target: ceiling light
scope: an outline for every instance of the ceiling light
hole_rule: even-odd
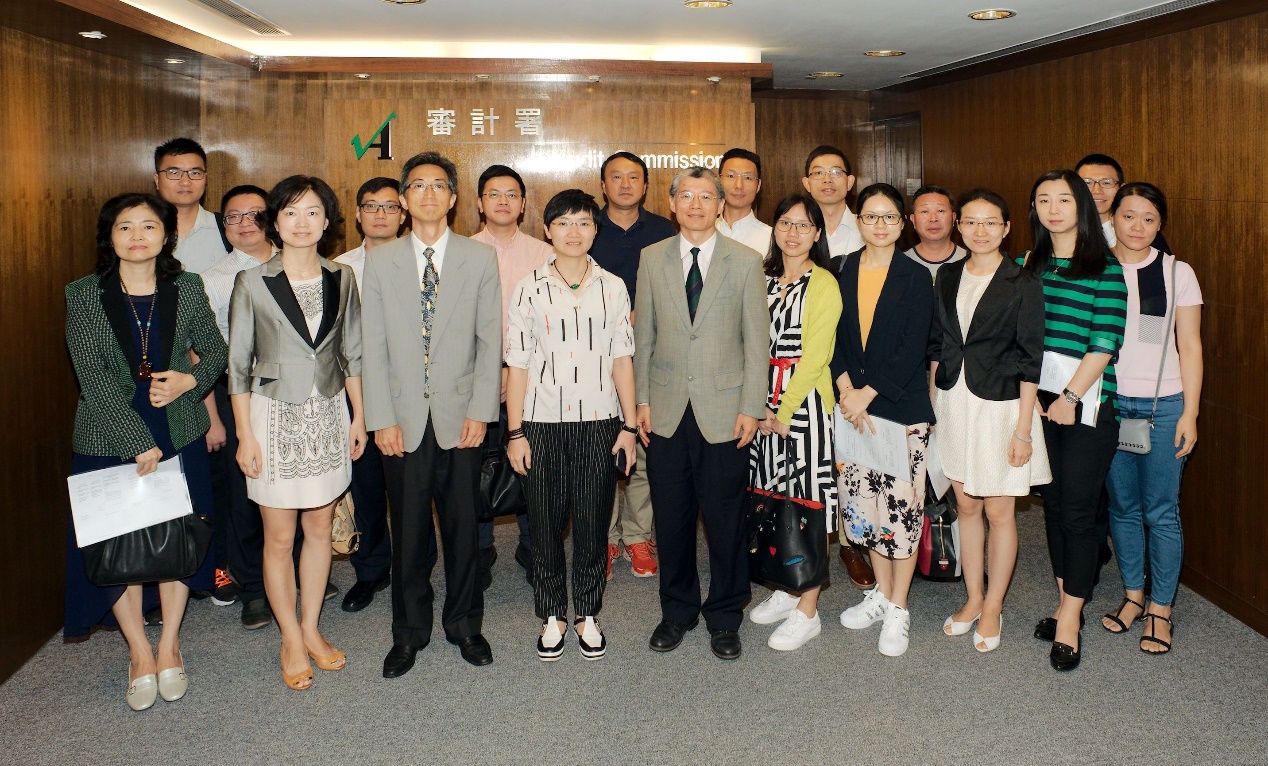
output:
[[[690,8],[722,8],[731,6],[733,4],[732,0],[684,0],[684,6]]]
[[[822,71],[824,72],[813,72],[808,75],[812,78],[840,78],[844,75],[840,72]]]
[[[82,37],[97,40],[103,39],[108,36],[103,32],[94,30],[95,31],[86,31],[77,33]]]
[[[186,63],[184,59],[174,58],[168,58],[164,60],[167,64],[176,65],[182,64]]]
[[[973,12],[968,14],[969,18],[982,21],[991,20],[999,20],[1011,18],[1017,15],[1015,11],[1003,9],[987,9]]]
[[[478,80],[482,80],[482,81],[491,79],[491,75],[487,74],[476,74],[475,77]]]
[[[384,0],[382,1],[390,4],[403,5],[412,5],[421,4],[426,2],[426,0]]]
[[[587,78],[589,82],[597,83],[601,81],[602,77],[599,75],[589,75]]]
[[[723,79],[719,76],[711,76],[705,79],[714,84],[718,84]]]
[[[906,55],[906,51],[888,50],[875,50],[871,51],[867,51],[864,55],[871,57],[893,57]]]
[[[359,79],[367,80],[371,78],[371,74],[367,73],[356,73],[354,76]]]

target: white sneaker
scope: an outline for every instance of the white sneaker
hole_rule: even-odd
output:
[[[794,608],[789,616],[775,631],[768,640],[768,647],[780,651],[793,651],[799,649],[809,641],[821,633],[821,621],[817,612],[813,617],[807,617],[798,609]]]
[[[879,587],[875,587],[866,593],[862,602],[843,611],[840,617],[840,622],[844,627],[857,630],[866,628],[883,620],[890,605],[890,601],[879,591]]]
[[[891,657],[897,657],[903,655],[908,649],[909,639],[910,614],[908,610],[897,606],[891,603],[885,616],[878,643],[878,649],[881,654]]]
[[[756,624],[772,624],[783,621],[789,617],[792,612],[796,611],[796,606],[799,601],[798,597],[793,596],[781,590],[775,590],[773,594],[761,603],[750,610],[749,615],[751,621]]]

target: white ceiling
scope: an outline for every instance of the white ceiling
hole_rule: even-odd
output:
[[[154,14],[256,54],[268,56],[307,55],[642,59],[764,62],[773,65],[776,87],[867,90],[902,82],[905,75],[1053,35],[1161,4],[1150,0],[948,0],[889,0],[734,0],[733,7],[711,10],[685,8],[679,0],[429,0],[423,5],[399,6],[379,0],[240,0],[239,4],[292,34],[284,37],[262,37],[190,0],[124,0]],[[969,11],[1002,6],[1018,12],[1014,19],[986,22],[969,20]],[[908,55],[894,58],[869,58],[862,53],[876,49],[903,49]],[[807,81],[807,72],[843,71],[841,79]]]

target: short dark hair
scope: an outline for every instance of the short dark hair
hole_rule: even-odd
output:
[[[752,151],[737,147],[730,149],[723,154],[718,165],[719,174],[726,162],[732,159],[740,159],[750,161],[756,166],[757,176],[760,181],[762,176],[761,167],[761,161],[759,155]]]
[[[1095,202],[1085,183],[1074,170],[1064,169],[1050,171],[1040,176],[1033,185],[1030,195],[1029,221],[1035,246],[1025,262],[1025,266],[1040,276],[1047,271],[1054,271],[1067,279],[1078,280],[1101,276],[1112,256],[1109,250]],[[1045,182],[1062,180],[1070,187],[1076,202],[1077,218],[1077,235],[1073,256],[1068,267],[1062,270],[1049,266],[1054,253],[1051,234],[1043,224],[1034,205],[1038,187]]]
[[[599,222],[600,208],[595,198],[591,195],[582,190],[573,188],[559,192],[550,199],[543,210],[543,217],[544,225],[548,228],[554,220],[562,216],[577,213],[589,213],[597,228]]]
[[[608,164],[617,159],[626,159],[638,165],[643,171],[645,183],[649,180],[648,173],[648,167],[645,161],[639,156],[628,151],[618,151],[605,159],[601,166],[600,173],[601,182],[605,179],[606,168]]]
[[[154,164],[156,173],[161,169],[161,162],[164,157],[191,154],[197,155],[206,166],[207,154],[199,143],[191,139],[183,137],[178,137],[170,140],[158,146],[154,152]]]
[[[1132,182],[1119,188],[1111,205],[1111,214],[1116,213],[1121,204],[1127,197],[1136,196],[1143,198],[1155,206],[1159,214],[1160,227],[1165,225],[1168,217],[1168,209],[1166,197],[1160,189],[1152,184],[1144,182]]]
[[[883,196],[893,202],[900,215],[905,217],[907,213],[904,198],[897,188],[887,183],[873,183],[861,191],[858,196],[857,207],[861,211],[863,205],[871,198],[875,196]]]
[[[831,145],[820,145],[810,152],[805,163],[804,176],[808,177],[814,160],[822,156],[833,155],[841,157],[844,163],[847,174],[853,175],[851,163],[845,152]]]
[[[158,218],[164,229],[164,244],[155,262],[156,277],[169,282],[183,271],[183,265],[174,256],[177,240],[177,217],[175,207],[156,195],[141,193],[125,193],[109,199],[100,210],[97,222],[96,237],[97,275],[106,276],[117,269],[119,258],[115,252],[112,238],[113,228],[119,216],[128,209],[143,206],[150,208]]]
[[[222,214],[227,206],[228,201],[234,197],[241,195],[250,194],[256,195],[265,201],[267,207],[268,192],[258,186],[247,184],[243,184],[234,187],[230,189],[222,196],[219,208]]]
[[[477,187],[477,196],[482,196],[485,187],[488,182],[494,178],[501,177],[509,177],[515,180],[518,184],[522,195],[526,195],[526,187],[521,175],[507,165],[494,164],[487,168],[479,177]]]
[[[432,165],[440,168],[445,172],[450,193],[456,195],[458,190],[458,180],[456,167],[452,161],[437,152],[422,152],[411,157],[402,168],[399,191],[403,191],[408,183],[410,174],[415,168],[426,165]]]
[[[925,184],[918,188],[912,197],[913,203],[921,197],[927,194],[935,194],[944,196],[957,214],[959,206],[956,200],[947,189],[941,186],[933,184]]]
[[[965,192],[961,195],[956,203],[957,210],[962,210],[965,205],[975,201],[983,201],[995,206],[999,209],[1004,222],[1010,222],[1010,211],[1006,201],[1000,194],[988,189],[978,187]]]
[[[784,198],[777,204],[772,221],[776,225],[780,218],[795,206],[802,205],[811,222],[820,233],[819,239],[813,243],[809,252],[810,261],[816,265],[831,271],[831,258],[822,210],[812,197],[804,193],[795,193]],[[763,263],[763,270],[767,276],[782,277],[784,273],[783,258],[775,239],[774,226],[772,226],[772,235],[770,244]]]
[[[1120,163],[1110,156],[1102,153],[1094,153],[1086,156],[1080,160],[1075,166],[1076,175],[1078,169],[1086,165],[1103,165],[1113,167],[1116,173],[1118,181],[1121,185],[1124,179],[1123,171]]]
[[[276,224],[279,212],[292,204],[307,192],[312,191],[319,198],[329,224],[322,233],[318,245],[323,246],[335,234],[338,227],[343,221],[336,194],[326,182],[318,177],[299,175],[293,175],[279,182],[269,193],[267,199],[267,208],[264,218],[266,236],[278,249],[283,246]]]
[[[360,205],[365,195],[376,193],[385,189],[390,189],[399,194],[400,188],[400,184],[396,179],[380,176],[368,180],[361,185],[358,190],[356,196],[356,203]]]

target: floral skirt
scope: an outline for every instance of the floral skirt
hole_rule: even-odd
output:
[[[892,559],[905,559],[916,553],[921,534],[926,480],[926,454],[930,433],[928,423],[908,426],[909,459],[913,480],[909,482],[848,461],[838,465],[838,496],[842,517],[841,531],[843,544],[847,540],[864,546]]]
[[[349,438],[350,420],[345,397],[342,392],[331,398],[323,397],[315,394],[302,404],[293,404],[252,393],[250,417],[252,430],[261,448],[263,462],[258,479],[246,478],[248,496],[258,504],[274,508],[305,509],[322,507],[339,498],[350,487],[351,467]]]

